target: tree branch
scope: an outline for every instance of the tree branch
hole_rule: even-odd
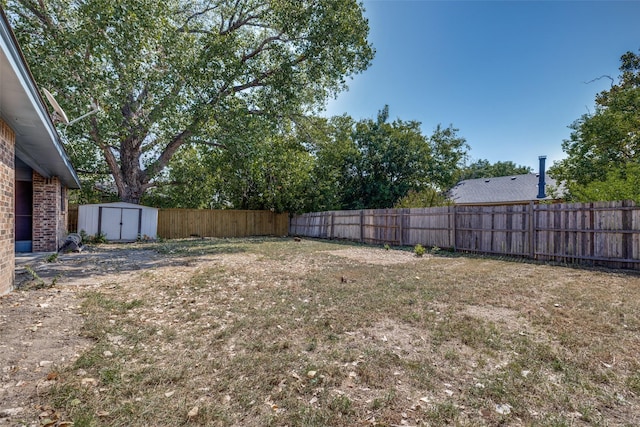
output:
[[[226,149],[229,148],[225,145],[226,144],[209,141],[192,139],[190,142],[201,145],[204,145]]]
[[[53,28],[53,24],[49,17],[45,13],[46,8],[42,0],[39,0],[37,5],[33,2],[29,0],[21,0],[20,3],[30,11],[31,11],[38,20],[45,26],[49,28]]]
[[[148,184],[149,176],[155,176],[158,171],[160,171],[166,167],[170,160],[181,145],[185,143],[188,138],[192,136],[193,132],[188,129],[186,129],[175,135],[173,138],[154,162],[153,162],[143,171],[144,179]]]
[[[589,84],[600,80],[605,78],[610,80],[611,82],[611,87],[615,86],[614,85],[614,80],[611,76],[607,75],[603,75],[601,76],[586,82],[582,82],[585,84]]]
[[[241,59],[241,63],[246,63],[250,59],[256,56],[265,50],[267,45],[273,42],[278,41],[282,41],[282,35],[285,33],[281,32],[276,36],[272,36],[265,39],[261,42],[257,48],[247,54],[243,55]]]
[[[111,172],[118,189],[119,194],[125,194],[125,186],[124,177],[121,169],[115,156],[111,150],[113,147],[103,141],[100,136],[96,117],[92,116],[90,119],[91,126],[90,127],[90,134],[92,138],[102,151],[105,157],[105,160]]]
[[[245,90],[251,88],[263,86],[265,85],[264,80],[273,75],[279,71],[277,68],[273,68],[262,73],[257,77],[249,82],[245,83],[245,84],[233,86],[232,89],[233,93],[237,93]],[[307,59],[306,55],[301,55],[289,65],[295,65],[299,64]]]
[[[208,7],[203,10],[196,12],[192,13],[191,15],[187,17],[183,25],[176,31],[181,32],[187,31],[184,29],[189,25],[190,21],[196,18],[206,14],[217,9],[220,5],[221,4],[216,4],[216,5],[212,7]],[[203,30],[199,32],[201,32],[210,33],[208,32]],[[193,30],[189,30],[190,33]]]
[[[81,169],[77,169],[76,167],[76,172],[87,175],[111,175],[111,172],[109,171],[92,171]]]

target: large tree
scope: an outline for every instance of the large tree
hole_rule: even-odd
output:
[[[410,191],[419,191],[426,188],[445,189],[455,183],[457,172],[466,156],[467,145],[465,139],[457,135],[457,129],[438,125],[430,137],[423,135],[419,122],[396,120],[389,122],[389,111],[387,105],[378,113],[377,120],[365,119],[355,123],[352,129],[349,143],[339,143],[339,152],[345,155],[343,162],[344,180],[339,186],[342,196],[342,208],[350,209],[373,208],[390,208]]]
[[[345,87],[345,78],[367,68],[374,52],[367,41],[368,27],[361,5],[354,0],[118,0],[8,0],[6,8],[38,85],[52,90],[69,116],[76,117],[85,112],[88,104],[97,103],[102,107],[99,113],[64,129],[71,157],[81,173],[112,174],[120,200],[137,203],[148,189],[154,186],[173,157],[182,147],[199,144],[225,149],[231,143],[242,143],[243,126],[235,126],[234,116],[252,114],[274,119],[308,112]]]
[[[632,52],[628,52],[621,56],[621,74],[617,83],[613,84],[610,89],[603,91],[597,95],[595,111],[591,114],[585,114],[571,125],[572,132],[570,138],[564,141],[562,147],[568,157],[553,165],[549,172],[555,178],[565,182],[568,189],[574,198],[581,200],[592,197],[602,198],[607,196],[601,191],[595,191],[595,188],[603,189],[616,187],[620,180],[633,179],[637,180],[638,166],[640,162],[640,56]],[[593,186],[592,183],[604,183]],[[605,184],[608,180],[612,185]],[[633,199],[634,194],[628,196]]]

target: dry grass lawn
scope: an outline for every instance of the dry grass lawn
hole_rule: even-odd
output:
[[[43,400],[73,426],[354,426],[383,425],[640,426],[640,276],[618,272],[585,270],[475,257],[429,255],[419,258],[407,251],[319,241],[283,239],[241,239],[235,240],[184,240],[142,246],[185,261],[143,269],[82,291],[83,334],[94,342],[74,363],[51,376],[55,383]]]

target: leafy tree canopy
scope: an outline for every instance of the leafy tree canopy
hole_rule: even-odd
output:
[[[531,173],[532,171],[531,167],[517,165],[511,161],[499,161],[493,164],[485,159],[480,159],[463,168],[460,178],[461,180],[483,178],[498,177]]]
[[[554,164],[549,173],[558,180],[565,181],[572,197],[582,200],[592,196],[598,199],[605,197],[600,191],[594,192],[596,187],[606,192],[606,185],[601,187],[599,183],[618,183],[621,177],[632,176],[638,171],[635,165],[640,164],[640,56],[632,52],[628,52],[621,56],[621,73],[618,83],[597,95],[594,114],[585,114],[571,125],[572,132],[569,140],[563,141],[563,149],[567,155],[565,159]],[[613,195],[614,186],[610,188]]]
[[[372,208],[390,208],[411,190],[418,191],[430,187],[442,190],[456,184],[457,172],[466,156],[467,145],[465,139],[457,136],[457,129],[450,126],[446,128],[438,125],[430,137],[423,136],[419,122],[396,120],[390,123],[388,119],[388,105],[379,112],[376,120],[368,119],[357,122],[353,128],[351,135],[351,143],[342,149],[345,154],[343,170],[344,174],[342,207],[349,209]]]
[[[568,188],[571,194],[572,199],[579,202],[606,201],[632,200],[640,205],[640,164],[631,162],[620,167],[614,168],[608,171],[606,177],[601,180],[595,180],[583,185],[579,185],[575,183],[570,183]]]
[[[433,188],[427,188],[418,192],[411,190],[397,202],[394,208],[420,208],[427,207],[448,206],[452,204],[452,201],[450,200],[442,193]]]
[[[307,113],[344,88],[346,77],[368,68],[374,52],[367,40],[368,24],[356,0],[165,0],[53,0],[47,1],[7,0],[6,9],[37,83],[51,90],[71,118],[86,113],[89,103],[101,105],[101,112],[64,129],[72,160],[83,176],[90,174],[112,175],[120,200],[138,203],[144,194],[162,180],[165,169],[178,152],[184,153],[183,163],[197,155],[190,147],[203,144],[217,150],[232,149],[231,144],[241,144],[246,114],[257,115],[274,120],[284,116]],[[199,150],[197,156],[205,156],[206,150]]]
[[[329,119],[311,116],[279,121],[277,125],[259,116],[247,115],[241,124],[229,127],[244,129],[241,135],[226,135],[228,149],[220,150],[203,145],[192,148],[185,147],[173,158],[167,173],[162,176],[162,184],[150,192],[146,200],[157,206],[263,209],[294,212],[370,208],[389,208],[411,191],[418,192],[431,189],[437,193],[453,184],[466,153],[466,140],[457,136],[457,129],[438,126],[430,137],[422,135],[419,122],[397,120],[388,122],[388,106],[379,113],[377,120],[367,119],[356,121],[346,115],[334,117]]]

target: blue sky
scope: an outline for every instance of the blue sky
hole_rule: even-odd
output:
[[[437,124],[453,125],[469,143],[471,160],[508,161],[538,169],[538,155],[547,155],[547,166],[564,157],[560,144],[570,136],[569,125],[583,114],[593,110],[595,94],[611,86],[608,78],[586,83],[603,75],[609,75],[617,80],[620,56],[627,51],[640,52],[640,1],[493,1],[365,0],[364,5],[371,30],[370,39],[377,51],[372,66],[349,82],[350,89],[328,103],[325,115],[330,116],[346,113],[356,119],[373,118],[386,103],[390,106],[390,119],[415,120],[422,122],[423,134],[430,135]]]

